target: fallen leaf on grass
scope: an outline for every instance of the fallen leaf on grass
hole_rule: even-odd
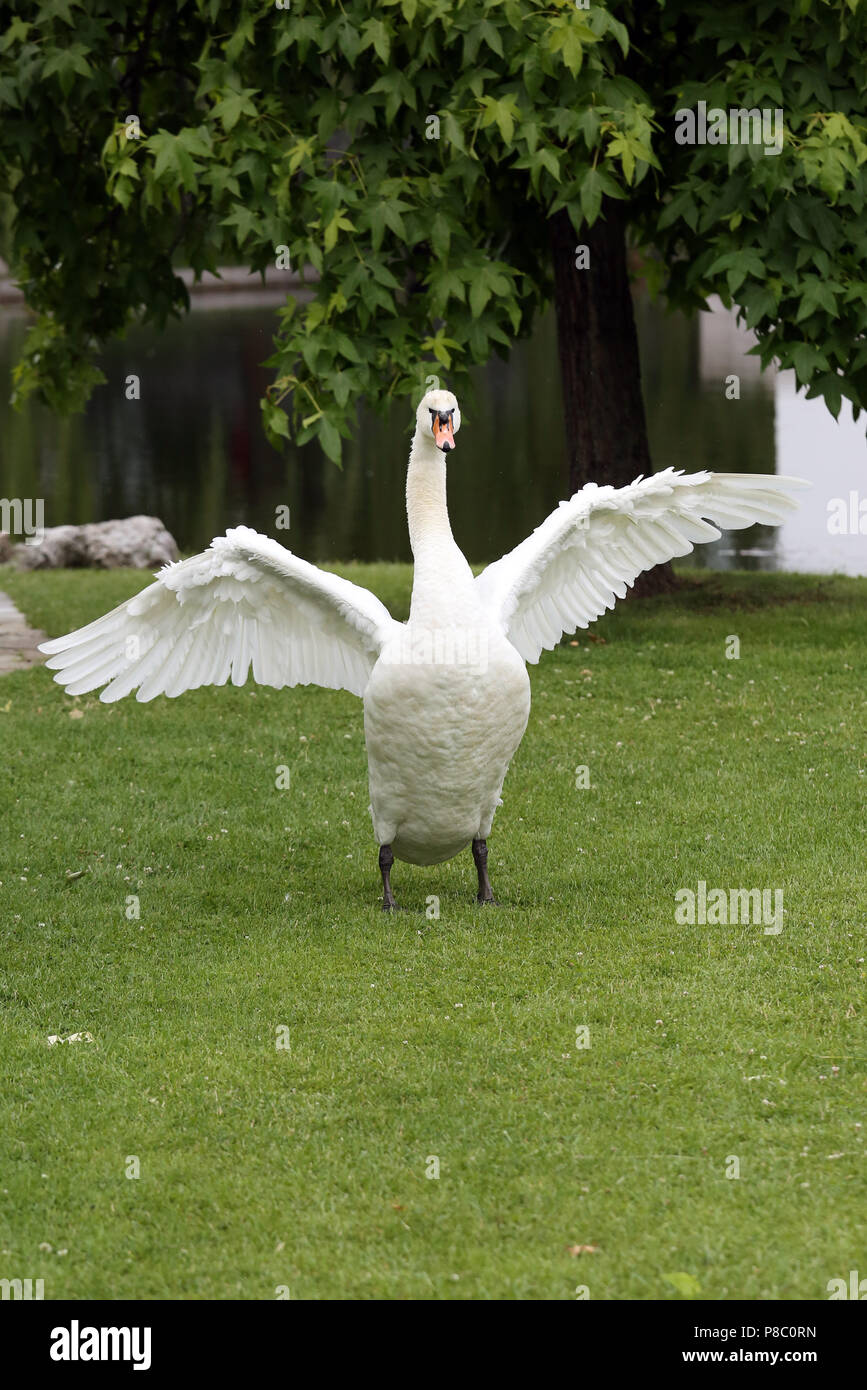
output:
[[[565,1247],[567,1252],[571,1257],[576,1257],[582,1254],[590,1254],[597,1253],[599,1249],[598,1245],[588,1244],[576,1244]]]
[[[685,1272],[676,1272],[663,1275],[664,1279],[686,1298],[696,1298],[701,1292],[701,1286],[698,1280],[690,1274]]]

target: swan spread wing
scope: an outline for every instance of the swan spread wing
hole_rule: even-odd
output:
[[[275,541],[243,526],[215,539],[206,552],[165,567],[149,587],[108,614],[74,633],[42,644],[41,649],[53,657],[46,663],[69,694],[77,695],[106,685],[99,698],[110,703],[138,689],[137,700],[147,701],[162,693],[171,697],[205,685],[245,684],[251,664],[254,681],[277,688],[309,683],[362,695],[382,645],[398,626],[382,603],[369,591],[298,558]]]
[[[657,564],[690,553],[695,545],[718,539],[720,526],[736,530],[758,522],[777,526],[798,505],[789,493],[809,485],[797,479],[767,475],[701,473],[686,474],[672,468],[622,488],[589,484],[563,503],[520,545],[484,570],[476,580],[479,596],[501,625],[512,643],[526,661],[537,662],[543,648],[554,649],[563,634],[590,624],[624,595],[639,574]]]

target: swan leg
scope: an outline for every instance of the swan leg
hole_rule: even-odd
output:
[[[487,863],[488,853],[485,839],[473,839],[472,844],[472,852],[478,875],[478,886],[477,903],[497,905],[492,889],[487,869]]]
[[[393,894],[390,882],[390,873],[394,860],[394,855],[390,845],[386,844],[380,847],[379,856],[379,865],[382,877],[384,897],[382,907],[382,911],[393,911],[397,909],[397,904]]]

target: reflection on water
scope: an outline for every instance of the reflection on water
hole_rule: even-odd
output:
[[[47,525],[145,512],[160,515],[184,550],[198,550],[229,525],[243,523],[274,535],[308,558],[410,559],[403,494],[414,407],[406,400],[385,420],[363,413],[353,440],[346,444],[342,473],[312,445],[275,452],[262,437],[258,402],[271,376],[259,364],[269,355],[274,309],[234,309],[197,312],[159,337],[148,332],[132,333],[105,357],[106,385],[97,391],[84,415],[60,422],[39,406],[19,415],[0,402],[0,495],[45,497]],[[540,521],[563,492],[564,446],[552,327],[545,325],[536,342],[518,347],[510,365],[492,363],[480,379],[477,403],[465,403],[465,428],[450,466],[450,500],[456,537],[474,559],[492,557],[519,539],[530,517]],[[14,320],[0,343],[0,377],[7,379],[24,321]],[[125,399],[125,380],[130,373],[140,376],[141,400]],[[275,531],[276,508],[290,506],[290,533]]]
[[[199,550],[229,525],[244,523],[275,536],[307,558],[409,559],[403,488],[413,414],[407,402],[398,403],[387,422],[363,412],[340,473],[313,445],[274,452],[261,437],[258,402],[270,377],[260,364],[270,351],[273,307],[199,309],[161,335],[137,330],[105,354],[106,378],[84,414],[62,422],[37,405],[17,414],[7,405],[9,374],[26,326],[23,317],[0,316],[0,497],[45,497],[47,525],[94,520],[142,512],[160,515],[185,551]],[[794,568],[867,574],[867,536],[837,537],[828,533],[826,501],[855,489],[867,497],[864,430],[847,416],[835,425],[822,404],[796,397],[788,374],[759,376],[756,358],[743,356],[749,342],[722,309],[691,321],[640,300],[637,305],[649,430],[655,466],[732,471],[779,471],[806,477],[816,484],[797,517],[778,532],[757,526],[697,551],[696,562],[719,568]],[[522,539],[566,493],[562,414],[553,319],[548,315],[531,341],[517,347],[508,365],[495,360],[474,375],[475,400],[464,403],[464,429],[449,465],[449,498],[455,536],[471,560],[492,559]],[[125,380],[130,373],[141,377],[141,400],[125,399]],[[740,400],[726,400],[725,381],[733,372],[740,376]],[[291,530],[276,530],[276,508],[290,507]],[[619,382],[610,382],[611,408],[617,411]]]

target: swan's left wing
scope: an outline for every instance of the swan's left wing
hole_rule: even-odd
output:
[[[367,590],[302,560],[273,540],[241,526],[214,540],[206,552],[163,568],[154,583],[111,612],[78,631],[40,645],[53,658],[47,663],[69,694],[79,694],[104,686],[100,699],[110,703],[136,690],[140,702],[165,694],[172,697],[204,685],[245,684],[251,665],[254,681],[277,688],[307,683],[362,694],[383,645],[400,627],[377,598]]]
[[[694,545],[718,539],[718,526],[738,530],[758,522],[777,526],[797,505],[790,493],[809,485],[797,479],[767,475],[700,473],[688,475],[669,469],[621,488],[588,484],[549,516],[523,543],[484,570],[476,579],[479,595],[525,660],[537,662],[543,648],[553,649],[563,634],[588,625],[615,604],[642,571],[692,551]]]

